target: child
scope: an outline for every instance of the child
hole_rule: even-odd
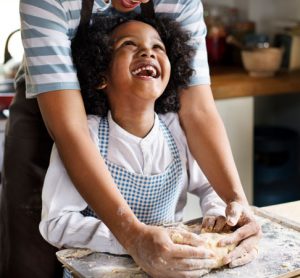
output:
[[[79,78],[86,110],[89,115],[88,120],[91,136],[105,160],[106,164],[123,196],[140,221],[146,224],[156,225],[181,221],[183,209],[186,203],[187,191],[199,196],[203,216],[215,216],[224,215],[225,205],[212,188],[189,151],[184,133],[180,126],[177,114],[179,108],[178,89],[185,87],[193,72],[189,66],[194,51],[188,43],[189,37],[187,33],[181,30],[177,23],[167,19],[146,20],[138,17],[131,19],[95,17],[90,27],[86,30],[80,30],[72,44],[73,55]],[[58,248],[65,247],[89,248],[96,251],[118,254],[125,254],[129,251],[123,248],[101,220],[94,213],[74,187],[60,159],[55,144],[51,156],[49,169],[46,176],[42,195],[43,205],[40,232],[47,241]]]

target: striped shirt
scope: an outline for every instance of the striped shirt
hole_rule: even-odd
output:
[[[80,20],[80,13],[83,0],[20,0],[21,31],[24,50],[24,57],[22,66],[17,76],[16,80],[17,84],[25,79],[26,85],[26,96],[30,98],[44,92],[69,89],[80,89],[75,68],[72,61],[71,50],[71,39],[75,36]],[[203,18],[203,7],[200,0],[153,0],[155,12],[157,16],[168,16],[180,22],[183,27],[189,31],[192,35],[191,42],[197,50],[192,66],[195,72],[190,81],[190,86],[204,84],[210,84],[209,70],[208,68],[206,47],[205,43],[206,27]],[[101,13],[105,14],[116,13],[111,4],[107,3],[103,0],[95,0],[93,9],[93,13]],[[140,7],[137,7],[135,12],[140,13]]]

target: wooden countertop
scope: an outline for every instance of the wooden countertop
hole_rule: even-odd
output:
[[[276,76],[263,78],[252,77],[248,75],[246,71],[241,68],[229,68],[225,67],[221,68],[216,68],[212,67],[211,70],[212,88],[213,94],[215,99],[225,99],[238,97],[255,96],[261,96],[281,94],[290,93],[300,93],[300,71],[288,72],[280,72],[275,75]]]
[[[263,210],[276,215],[282,218],[284,218],[294,222],[300,225],[300,200],[298,201],[290,202],[286,203],[269,206],[266,207],[262,207]]]
[[[290,229],[289,223],[280,219],[273,217],[264,217],[263,209],[279,211],[285,210],[290,211],[299,211],[300,201],[298,202],[282,204],[270,207],[259,208],[254,207],[257,221],[263,228],[264,233],[260,242],[260,246],[259,257],[250,264],[247,264],[241,267],[232,269],[228,268],[224,268],[220,271],[216,271],[209,274],[210,278],[230,278],[234,277],[247,278],[267,278],[271,277],[282,278],[299,278],[300,273],[299,264],[300,252],[299,248],[300,244],[300,233],[294,229]],[[73,272],[74,276],[79,278],[98,277],[147,277],[133,262],[130,258],[122,256],[113,256],[108,254],[96,252],[86,249],[65,249],[57,252],[56,255],[63,265]]]

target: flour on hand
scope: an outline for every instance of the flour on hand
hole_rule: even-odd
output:
[[[234,244],[223,246],[218,246],[218,242],[227,236],[228,236],[228,233],[209,233],[201,231],[201,224],[197,224],[189,226],[181,224],[177,227],[169,228],[172,230],[170,234],[171,239],[174,243],[179,244],[185,244],[184,233],[183,235],[182,231],[186,231],[194,233],[198,235],[200,239],[203,239],[204,244],[203,246],[208,249],[212,251],[215,255],[215,259],[216,263],[213,268],[219,268],[225,265],[222,260],[237,246]]]

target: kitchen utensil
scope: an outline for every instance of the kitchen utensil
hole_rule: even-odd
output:
[[[242,60],[244,67],[249,73],[250,76],[257,77],[269,77],[274,75],[279,69],[282,61],[283,49],[274,47],[270,47],[268,48],[256,48],[252,50],[242,50]]]

